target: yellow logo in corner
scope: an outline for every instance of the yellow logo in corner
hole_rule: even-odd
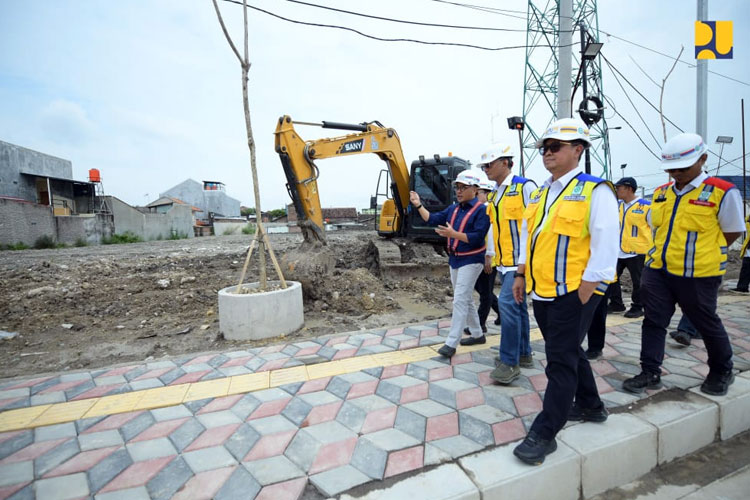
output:
[[[733,25],[732,21],[695,21],[695,59],[733,59]]]

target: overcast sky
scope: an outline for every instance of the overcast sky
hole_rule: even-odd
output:
[[[85,180],[89,168],[101,169],[105,192],[134,205],[144,205],[187,178],[225,182],[228,193],[250,207],[254,202],[242,109],[240,68],[223,36],[210,0],[150,0],[92,1],[1,0],[0,5],[0,140],[71,160],[75,179]],[[275,122],[283,113],[304,121],[359,122],[377,120],[399,132],[407,162],[423,155],[451,153],[474,161],[492,141],[518,141],[507,127],[505,117],[522,114],[525,49],[489,51],[444,46],[378,42],[349,32],[293,24],[250,11],[250,102],[255,133],[263,210],[280,208],[289,202],[283,173],[272,145]],[[500,15],[427,0],[394,1],[310,0],[315,3],[371,14],[415,21],[505,28],[516,31],[490,32],[423,27],[365,19],[277,0],[249,0],[252,4],[296,20],[347,26],[375,36],[467,43],[491,47],[526,45],[526,0],[466,2],[514,10],[521,14]],[[709,61],[709,69],[746,83],[709,74],[708,145],[718,153],[717,134],[736,138],[723,152],[724,160],[741,157],[740,98],[750,107],[750,2],[741,0],[709,1],[709,19],[734,21],[734,60]],[[599,2],[599,30],[674,56],[684,47],[683,60],[694,61],[695,2],[684,0]],[[319,187],[323,206],[368,206],[382,163],[375,156],[320,161]],[[659,83],[671,67],[670,59],[602,33],[603,53],[650,101],[659,104],[659,89],[642,71]],[[656,161],[622,120],[607,108],[608,126],[624,128],[610,132],[615,179],[620,177],[619,164],[627,163],[626,173],[651,189],[666,180]],[[686,131],[695,129],[695,69],[679,63],[668,80],[664,100],[665,114]],[[662,139],[659,118],[631,88],[628,93],[657,139],[652,138],[608,69],[604,69],[604,91],[655,153]],[[241,7],[221,0],[220,6],[237,43],[241,43]],[[299,133],[305,140],[336,135],[336,131],[300,126]],[[539,182],[547,176],[537,159],[527,174]],[[722,168],[721,174],[741,174],[741,160]],[[550,120],[540,106],[537,121]],[[717,158],[709,157],[709,168],[716,168]],[[668,125],[668,136],[677,132]]]

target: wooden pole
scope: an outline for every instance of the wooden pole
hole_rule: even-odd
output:
[[[241,289],[250,260],[252,254],[257,242],[257,237],[253,239],[253,240],[249,248],[243,267],[238,285],[235,294],[241,294]]]

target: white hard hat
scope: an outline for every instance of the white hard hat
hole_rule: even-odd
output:
[[[535,144],[537,148],[541,147],[546,139],[556,139],[570,142],[575,140],[579,140],[585,142],[587,146],[591,146],[591,141],[589,128],[585,125],[583,121],[577,118],[564,118],[556,121],[551,124]]]
[[[515,155],[512,146],[508,144],[500,143],[491,146],[482,154],[477,164],[479,166],[490,163],[495,160],[501,158],[513,158]]]
[[[688,167],[694,164],[699,160],[701,156],[707,152],[707,147],[700,135],[692,133],[682,133],[667,141],[662,149],[661,156],[662,169],[667,170],[678,169]]]
[[[480,180],[476,173],[470,170],[463,170],[458,174],[456,178],[453,182],[455,184],[459,183],[472,186],[479,186]]]
[[[479,171],[475,173],[479,177],[479,182],[478,186],[480,190],[481,189],[489,191],[493,191],[496,186],[496,182],[489,180],[485,172]]]

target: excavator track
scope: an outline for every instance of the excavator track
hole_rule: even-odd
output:
[[[376,239],[370,240],[367,250],[367,266],[368,270],[385,281],[401,281],[406,279],[444,276],[446,272],[447,259],[439,254],[433,245],[416,243],[409,239]],[[414,251],[415,245],[423,249],[417,256]]]

